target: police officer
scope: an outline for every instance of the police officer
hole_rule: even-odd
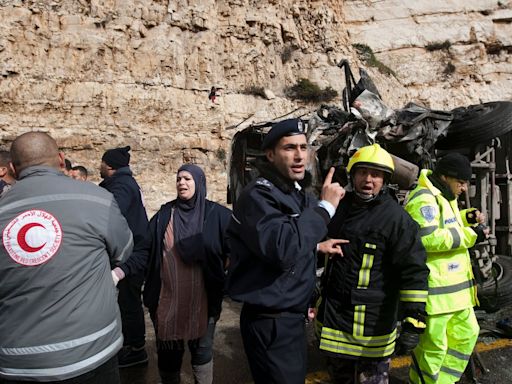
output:
[[[343,246],[343,256],[328,257],[326,272],[322,278],[322,291],[317,320],[317,329],[320,342],[320,349],[327,358],[328,368],[333,383],[388,383],[389,356],[394,352],[397,334],[397,313],[399,301],[403,310],[403,333],[421,333],[425,327],[425,305],[427,294],[427,280],[428,270],[425,264],[426,255],[421,243],[416,224],[388,192],[387,184],[394,170],[393,158],[377,144],[359,148],[351,158],[347,167],[351,181],[352,189],[340,204],[329,225],[329,237],[346,239],[350,242]]]
[[[266,157],[256,165],[261,175],[245,188],[234,207],[232,219],[227,231],[232,249],[227,288],[231,298],[244,303],[240,319],[240,325],[244,347],[255,384],[295,384],[304,383],[307,368],[306,355],[305,315],[311,300],[315,284],[316,248],[327,233],[327,225],[340,200],[344,195],[344,189],[337,183],[331,183],[334,169],[330,170],[322,189],[320,202],[304,191],[308,151],[308,146],[303,122],[297,119],[290,119],[275,124],[264,139],[262,146]],[[339,253],[342,240],[330,240],[319,245],[320,250]]]
[[[427,263],[430,273],[428,282],[429,290],[427,305],[427,328],[414,352],[417,358],[425,383],[453,383],[458,381],[464,371],[477,339],[479,328],[473,309],[476,304],[476,291],[468,249],[485,238],[489,230],[483,226],[486,217],[474,208],[459,211],[456,198],[465,191],[472,174],[471,165],[466,157],[457,153],[450,153],[439,160],[434,171],[425,169],[421,171],[418,185],[409,196],[406,209],[419,225],[422,242],[427,252]],[[419,383],[421,379],[414,365],[409,372],[411,383]]]

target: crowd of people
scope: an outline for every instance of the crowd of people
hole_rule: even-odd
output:
[[[468,249],[488,235],[484,214],[473,208],[459,211],[456,198],[465,191],[472,174],[469,159],[456,153],[447,154],[433,170],[422,170],[417,186],[410,194],[404,208],[398,204],[389,185],[395,168],[391,155],[377,144],[362,147],[353,154],[346,169],[350,183],[344,187],[333,181],[334,167],[328,172],[318,199],[308,191],[308,144],[302,120],[290,119],[274,124],[262,143],[263,156],[256,163],[260,175],[244,189],[232,210],[207,199],[207,181],[204,171],[195,164],[183,164],[175,173],[176,198],[164,204],[149,221],[141,190],[130,169],[130,147],[108,149],[102,157],[100,167],[101,183],[77,182],[87,180],[87,169],[67,162],[53,138],[43,132],[29,132],[16,137],[9,151],[0,151],[0,228],[3,240],[0,249],[0,384],[40,382],[120,384],[119,368],[148,363],[143,305],[147,308],[155,331],[159,376],[163,384],[179,384],[185,347],[189,348],[195,384],[213,383],[213,347],[215,330],[225,294],[243,304],[240,316],[240,332],[254,383],[304,384],[307,370],[306,320],[314,320],[319,351],[325,356],[332,383],[388,384],[390,357],[397,348],[411,353],[414,361],[409,374],[410,383],[455,383],[461,378],[479,334],[473,309],[476,295]],[[316,271],[319,266],[325,267],[318,284]]]

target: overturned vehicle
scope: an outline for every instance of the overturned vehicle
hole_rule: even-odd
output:
[[[449,152],[457,151],[471,159],[473,174],[466,195],[458,199],[462,207],[475,207],[487,215],[490,237],[470,250],[474,272],[478,285],[480,309],[492,313],[512,304],[512,174],[509,154],[512,153],[512,102],[500,101],[462,107],[447,111],[434,110],[411,103],[398,110],[389,109],[382,101],[377,89],[365,71],[361,69],[359,82],[355,82],[347,62],[343,60],[339,65],[345,72],[346,87],[343,91],[343,108],[324,105],[310,115],[301,117],[306,127],[306,135],[312,150],[308,169],[312,176],[314,193],[318,195],[324,178],[331,165],[336,169],[334,180],[346,185],[348,178],[345,168],[351,155],[362,146],[378,143],[392,154],[395,164],[395,173],[390,183],[398,199],[403,202],[415,185],[420,169],[434,167],[436,159]],[[258,175],[255,165],[257,158],[264,155],[261,146],[264,137],[275,121],[252,125],[236,133],[232,141],[231,147],[228,189],[228,203],[234,203],[244,187]]]

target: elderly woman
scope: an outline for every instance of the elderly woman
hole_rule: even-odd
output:
[[[202,384],[212,383],[213,375],[212,345],[215,325],[220,315],[223,294],[224,272],[228,254],[224,233],[229,222],[231,210],[206,199],[206,181],[204,172],[197,165],[185,164],[179,168],[176,179],[177,199],[163,205],[151,220],[149,226],[149,231],[143,243],[135,249],[131,257],[124,263],[113,270],[114,281],[128,275],[146,270],[146,281],[143,296],[155,328],[159,369],[161,378],[163,384],[180,383],[180,375],[185,343],[189,346],[195,383]]]

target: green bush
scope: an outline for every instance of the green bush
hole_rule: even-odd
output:
[[[443,42],[437,42],[431,43],[425,46],[425,49],[428,51],[446,50],[446,49],[450,48],[451,44],[448,39]]]
[[[242,94],[257,96],[264,98],[265,98],[265,94],[264,87],[262,87],[254,85],[249,85],[251,86],[248,86],[241,91]]]
[[[395,72],[383,63],[378,60],[372,50],[368,45],[362,44],[354,44],[352,45],[358,53],[360,59],[369,66],[377,68],[380,72],[386,75],[391,75],[397,77]]]
[[[322,89],[315,83],[307,79],[302,78],[294,85],[288,88],[287,92],[290,97],[308,102],[327,102],[333,99],[338,96],[338,92],[330,87]]]

